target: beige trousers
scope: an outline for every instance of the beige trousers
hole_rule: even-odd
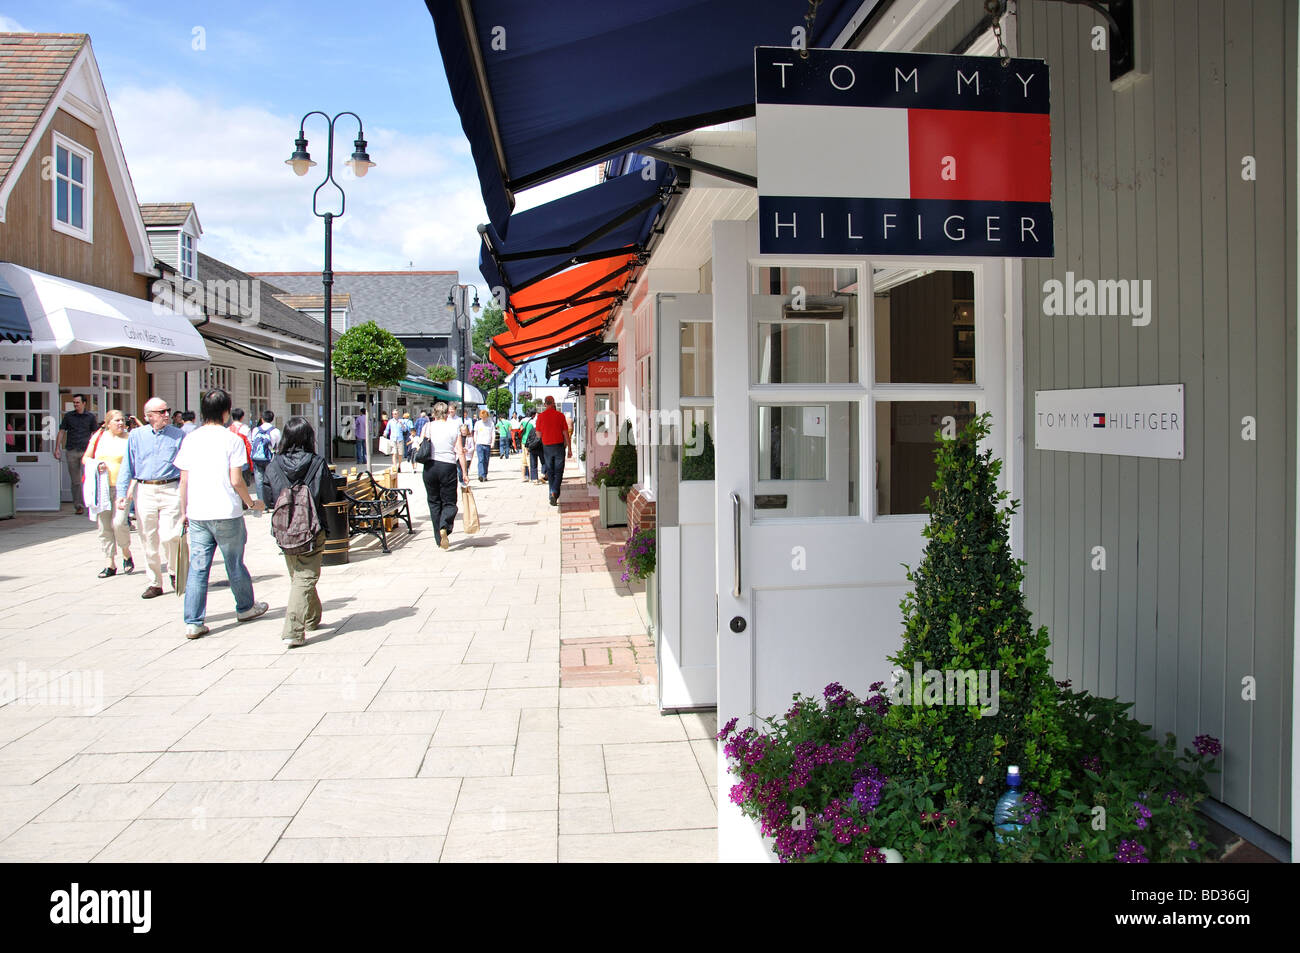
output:
[[[113,504],[109,509],[97,514],[99,534],[105,558],[105,567],[114,567],[118,550],[120,549],[123,560],[131,559],[131,533],[127,526],[126,509],[118,510],[116,506],[116,488],[110,484],[110,491]]]
[[[316,547],[311,553],[303,555],[283,554],[290,577],[290,589],[288,597],[282,639],[296,639],[304,636],[307,626],[314,627],[320,623],[322,615],[322,607],[316,587],[321,574],[325,532],[317,536]]]
[[[161,485],[138,484],[135,504],[145,555],[148,586],[163,588],[161,563],[165,559],[169,571],[174,573],[177,563],[177,549],[182,530],[180,515],[178,483]]]

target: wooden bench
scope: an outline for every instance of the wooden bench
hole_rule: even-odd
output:
[[[409,489],[385,486],[374,479],[370,473],[364,471],[353,478],[350,474],[348,483],[342,488],[346,504],[349,539],[355,536],[369,534],[379,539],[384,554],[390,552],[388,544],[389,526],[399,520],[405,521],[408,534],[412,533],[412,527],[409,506]]]

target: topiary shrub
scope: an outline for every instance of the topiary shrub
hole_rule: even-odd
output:
[[[690,440],[683,454],[681,466],[681,480],[713,480],[715,475],[714,445],[711,436],[710,425],[706,422],[702,424],[692,424]],[[689,452],[699,447],[699,452]]]
[[[920,566],[906,574],[913,587],[901,604],[905,628],[903,648],[890,659],[902,672],[886,722],[895,767],[926,784],[942,784],[944,793],[988,814],[1002,792],[1007,765],[1018,764],[1026,787],[1045,795],[1055,792],[1065,774],[1064,753],[1067,743],[1048,657],[1049,639],[1046,627],[1034,629],[1022,594],[1023,564],[1012,557],[1007,533],[1016,502],[1006,503],[1007,493],[996,486],[1002,463],[988,450],[979,453],[978,442],[989,434],[988,413],[971,421],[955,439],[941,440],[935,455],[938,467],[933,496],[924,503],[931,516],[923,534],[928,540]],[[993,702],[985,706],[977,699],[952,697],[956,683],[948,673],[984,672]],[[939,673],[938,693],[935,687],[931,672]]]
[[[638,472],[636,447],[632,437],[631,421],[626,421],[621,431],[618,443],[612,450],[607,472],[604,478],[605,485],[625,488],[620,493],[620,499],[626,499],[626,490],[636,483]]]

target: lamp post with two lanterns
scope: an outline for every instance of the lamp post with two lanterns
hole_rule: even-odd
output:
[[[349,111],[340,112],[332,118],[322,111],[311,111],[302,117],[293,153],[286,162],[298,176],[304,176],[315,164],[307,150],[308,143],[304,133],[305,121],[313,115],[320,115],[328,122],[328,154],[325,177],[313,192],[313,213],[324,220],[325,229],[323,282],[324,294],[324,329],[323,410],[321,430],[321,452],[327,462],[333,457],[332,436],[333,432],[332,367],[332,225],[334,219],[343,215],[346,207],[346,195],[333,175],[334,137],[335,123],[344,116],[350,116],[358,122],[358,132],[351,158],[345,163],[359,179],[377,164],[370,160],[360,117]],[[338,192],[339,208],[337,212],[320,210],[319,195],[326,185],[332,183]]]

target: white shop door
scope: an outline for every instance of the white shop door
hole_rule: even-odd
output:
[[[961,426],[975,412],[991,410],[996,423],[1004,418],[1001,321],[1002,273],[1000,263],[885,263],[822,257],[779,259],[757,255],[757,230],[753,221],[714,223],[714,291],[717,555],[718,723],[739,716],[742,726],[785,713],[795,692],[818,696],[833,681],[863,695],[871,682],[888,680],[888,657],[901,646],[901,601],[908,587],[902,563],[916,566],[923,551],[921,502],[934,478],[934,434],[949,415]],[[730,804],[725,759],[719,758],[719,856],[724,860],[771,858],[754,825]]]
[[[66,467],[53,456],[61,416],[56,409],[57,385],[19,382],[0,382],[0,398],[3,402],[4,442],[0,447],[0,465],[12,467],[20,475],[20,482],[15,488],[15,509],[21,511],[54,511],[60,508],[61,479],[66,481]]]
[[[656,639],[661,710],[712,708],[717,703],[717,660],[714,472],[711,461],[713,400],[713,303],[711,295],[662,293],[656,296],[659,424],[656,436],[658,460],[656,489],[658,606]]]

